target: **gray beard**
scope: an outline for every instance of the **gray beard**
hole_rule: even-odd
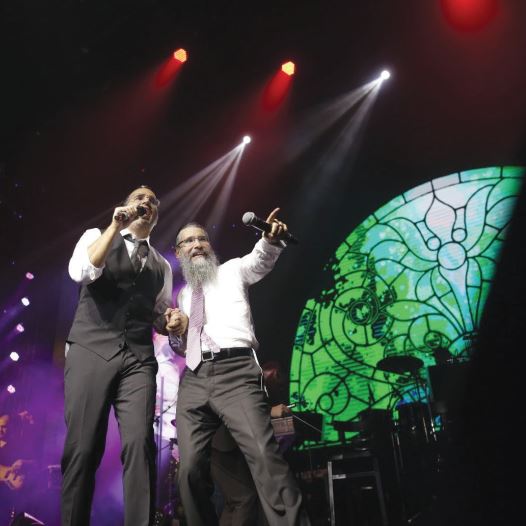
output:
[[[217,257],[214,252],[210,251],[203,259],[197,263],[193,262],[191,257],[184,256],[180,258],[180,267],[185,281],[193,290],[208,283],[214,280],[217,274],[217,271],[219,264]]]

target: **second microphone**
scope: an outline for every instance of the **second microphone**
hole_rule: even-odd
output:
[[[246,212],[242,217],[242,221],[246,226],[250,226],[258,230],[263,231],[267,233],[271,232],[272,228],[271,224],[256,216],[254,212]],[[299,243],[298,239],[293,236],[290,232],[284,232],[278,237],[287,243],[293,244],[297,244]]]

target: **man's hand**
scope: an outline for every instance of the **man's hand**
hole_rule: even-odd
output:
[[[292,413],[290,409],[287,405],[283,404],[279,404],[271,407],[271,418],[280,418],[291,414]]]
[[[279,213],[280,208],[275,208],[269,215],[265,221],[271,225],[272,229],[270,233],[264,233],[263,235],[270,243],[275,244],[279,244],[280,236],[284,233],[288,231],[287,225],[276,218],[278,211]]]
[[[138,216],[137,206],[129,205],[115,208],[112,218],[112,226],[116,228],[120,231],[128,227]],[[127,216],[126,220],[123,219]]]
[[[188,325],[188,318],[180,309],[176,308],[167,308],[164,314],[166,321],[166,330],[178,336],[182,336],[186,332]]]

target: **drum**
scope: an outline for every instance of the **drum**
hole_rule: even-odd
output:
[[[427,405],[420,402],[413,402],[411,403],[402,404],[397,407],[398,417],[396,424],[397,430],[400,434],[405,435],[410,438],[420,439],[428,442],[431,428],[431,422]]]

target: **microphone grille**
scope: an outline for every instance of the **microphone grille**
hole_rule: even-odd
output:
[[[242,219],[243,224],[247,225],[248,227],[252,223],[255,217],[255,216],[254,212],[247,212],[243,214]]]

